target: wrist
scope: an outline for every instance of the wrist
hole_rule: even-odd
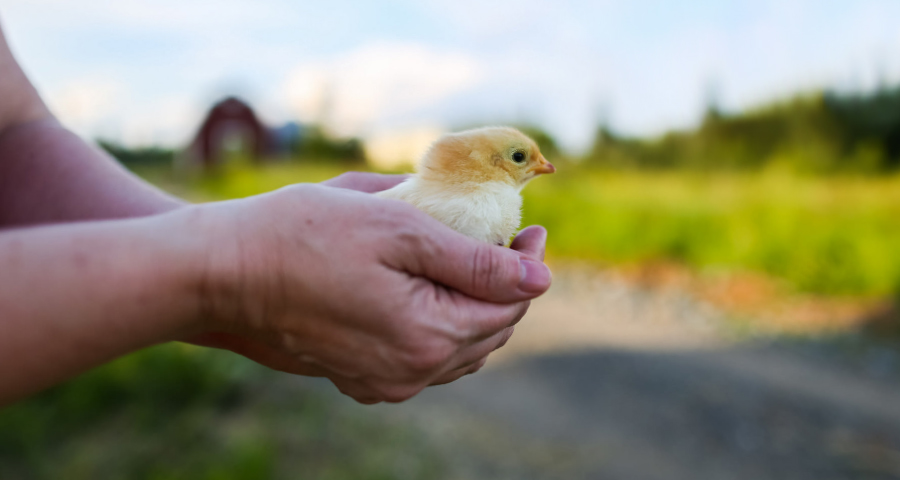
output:
[[[240,287],[242,274],[238,257],[239,249],[235,231],[219,218],[228,211],[215,204],[186,206],[175,211],[149,218],[150,228],[165,237],[159,241],[168,243],[166,255],[172,265],[167,269],[168,283],[175,290],[168,293],[178,300],[178,316],[181,320],[180,336],[172,340],[184,340],[199,334],[211,332],[230,331],[240,310]]]
[[[166,316],[171,322],[165,341],[181,340],[213,330],[208,306],[211,286],[218,275],[214,272],[209,260],[215,236],[210,234],[210,229],[202,208],[186,207],[172,212],[137,220],[142,223],[152,250],[146,257],[148,261],[145,265],[149,286],[148,291],[158,292],[161,297],[167,299],[168,311]]]

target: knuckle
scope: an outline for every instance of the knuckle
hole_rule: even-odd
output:
[[[444,349],[436,348],[422,349],[411,357],[408,366],[411,371],[423,374],[428,374],[438,369],[444,365],[449,357]]]
[[[343,394],[351,398],[355,401],[361,404],[368,405],[379,403],[381,400],[375,396],[370,393],[364,393],[348,387],[344,385],[336,385],[339,391]]]
[[[395,386],[391,387],[385,388],[379,392],[381,397],[388,403],[399,403],[410,399],[419,393],[424,388],[417,386]]]
[[[422,226],[423,216],[431,218],[408,203],[397,200],[384,200],[375,202],[370,202],[362,206],[366,214],[367,222],[385,232],[389,232],[393,241],[402,245],[408,245],[414,247],[425,241],[425,232]]]
[[[520,309],[511,322],[509,326],[514,326],[522,320],[526,314],[530,306],[531,301],[527,301],[521,303]]]
[[[514,332],[514,327],[509,327],[504,333],[503,337],[499,343],[495,348],[495,350],[501,348],[507,344],[507,343],[511,338]]]
[[[453,351],[452,345],[446,344],[443,342],[430,342],[421,341],[413,343],[408,349],[404,357],[404,368],[415,377],[426,377],[431,375],[445,365],[452,355]]]
[[[336,177],[341,180],[343,183],[352,184],[364,179],[365,175],[360,172],[353,171],[349,172],[346,172]]]
[[[290,332],[281,332],[276,334],[276,345],[279,350],[285,353],[296,356],[301,354],[303,350],[302,345],[302,337]],[[305,363],[311,363],[308,356],[301,356],[299,359]]]
[[[390,320],[381,323],[385,325],[395,325],[399,328],[392,333],[402,334],[406,340],[412,343],[413,339],[409,339],[409,334],[410,330],[415,329],[420,321],[419,315],[411,308],[405,304],[408,300],[398,295],[393,298],[389,298],[385,300],[384,312],[378,314],[381,319]]]
[[[479,361],[474,365],[470,368],[466,374],[472,374],[476,373],[482,369],[485,365],[487,361],[487,356]]]
[[[415,252],[418,257],[428,259],[441,257],[444,253],[441,244],[425,232],[420,222],[419,212],[404,211],[401,216],[394,218],[390,227],[395,233],[395,238],[398,243],[403,246],[405,250]]]
[[[257,203],[263,212],[270,214],[274,218],[295,218],[298,213],[308,211],[303,209],[298,209],[298,205],[302,206],[308,203],[308,198],[325,187],[315,184],[293,184],[281,188],[275,191],[269,193],[251,197],[250,201]]]
[[[293,197],[306,195],[308,192],[317,190],[320,186],[313,184],[293,184],[282,187],[275,191],[273,195],[264,195],[261,197],[270,199],[273,201],[280,202],[284,199],[293,199]]]
[[[505,256],[498,254],[497,250],[488,245],[479,245],[474,252],[471,284],[473,289],[480,291],[489,290],[492,286],[501,285],[510,277],[510,265]]]

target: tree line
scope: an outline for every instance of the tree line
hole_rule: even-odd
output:
[[[806,172],[855,172],[878,173],[896,171],[900,166],[900,86],[867,93],[841,93],[830,91],[801,95],[740,113],[728,114],[713,106],[707,109],[701,124],[695,129],[670,132],[656,138],[638,138],[623,136],[604,126],[598,129],[593,147],[584,159],[589,163],[611,167],[666,169],[740,170],[779,166]]]

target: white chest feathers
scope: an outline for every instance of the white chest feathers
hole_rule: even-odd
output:
[[[413,177],[389,190],[375,194],[380,197],[406,201],[453,229],[467,236],[493,244],[506,244],[520,226],[522,199],[518,189],[510,184],[500,182],[472,183],[453,185],[442,185],[436,182],[425,181],[418,177]]]

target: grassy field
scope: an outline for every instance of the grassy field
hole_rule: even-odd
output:
[[[168,344],[129,355],[0,412],[0,480],[44,479],[241,480],[310,478],[336,480],[377,480],[393,478],[440,479],[444,470],[438,452],[415,432],[378,417],[365,416],[348,401],[334,403],[334,396],[308,386],[309,379],[290,382],[283,376],[235,355],[181,344]]]
[[[875,296],[894,295],[900,288],[900,256],[895,253],[900,241],[900,177],[811,177],[779,172],[730,174],[668,173],[603,171],[569,166],[552,176],[538,179],[525,189],[524,224],[544,224],[550,232],[548,249],[551,256],[617,263],[660,261],[680,263],[701,270],[747,271],[769,274],[797,291],[834,295]],[[211,177],[176,180],[146,171],[144,176],[178,192],[199,200],[209,200],[244,197],[298,182],[317,182],[343,172],[337,166],[279,164],[262,168],[236,167]]]
[[[305,478],[335,479],[442,478],[442,454],[412,431],[324,399],[331,398],[299,381],[291,384],[275,373],[234,355],[182,345],[167,345],[132,354],[0,412],[0,479],[125,479],[212,479]],[[549,248],[551,256],[616,264],[675,262],[692,269],[759,272],[773,276],[801,292],[872,297],[894,295],[900,285],[900,256],[895,253],[900,237],[900,177],[802,177],[777,172],[734,175],[605,171],[563,166],[558,174],[537,180],[525,190],[525,223],[541,223],[550,231]],[[137,173],[165,188],[197,201],[244,197],[298,182],[317,182],[342,173],[343,167],[324,164],[305,165],[277,164],[264,167],[234,166],[212,176],[182,176],[151,168]]]
[[[900,239],[900,177],[878,178],[824,177],[801,177],[779,172],[745,174],[621,173],[574,170],[552,178],[540,179],[525,192],[525,222],[544,224],[550,232],[549,248],[553,255],[618,262],[675,261],[695,268],[761,272],[782,280],[798,291],[826,294],[880,296],[895,294],[900,286],[900,256],[896,252]]]

